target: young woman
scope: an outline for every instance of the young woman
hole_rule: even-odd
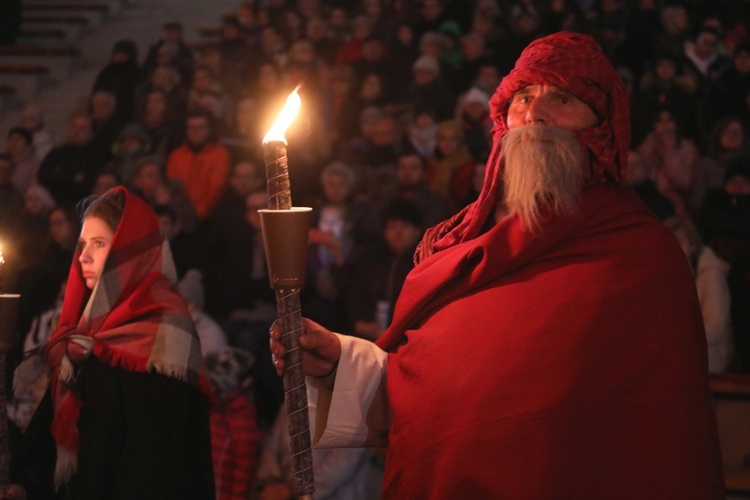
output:
[[[49,390],[24,434],[23,441],[14,458],[15,481],[25,488],[29,498],[49,498],[54,490],[61,498],[152,498],[157,499],[214,498],[214,491],[205,378],[202,372],[200,346],[185,303],[174,288],[175,274],[171,256],[161,237],[157,217],[144,201],[118,186],[93,201],[86,210],[79,242],[69,275],[60,321],[44,351],[51,380]],[[24,385],[23,370],[18,371],[16,383]]]

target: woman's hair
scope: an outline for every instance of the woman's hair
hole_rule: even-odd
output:
[[[85,209],[82,219],[89,217],[95,217],[105,222],[113,232],[116,232],[121,218],[124,211],[126,198],[124,192],[120,189],[113,189],[108,191],[99,197],[92,200]]]

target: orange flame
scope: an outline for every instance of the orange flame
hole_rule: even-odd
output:
[[[301,105],[301,100],[297,92],[298,88],[294,88],[296,89],[289,95],[281,112],[276,119],[272,127],[263,139],[263,143],[275,141],[282,142],[286,142],[285,137],[286,130],[297,115]]]

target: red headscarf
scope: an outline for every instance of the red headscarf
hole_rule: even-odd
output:
[[[545,84],[567,89],[592,109],[600,120],[596,127],[576,133],[583,149],[585,186],[600,184],[619,185],[625,174],[630,138],[630,107],[627,92],[620,78],[598,44],[588,36],[571,32],[559,32],[532,42],[522,53],[512,71],[504,78],[490,102],[493,127],[494,146],[487,164],[483,188],[477,200],[448,221],[428,230],[417,252],[416,260],[421,261],[432,253],[478,236],[488,216],[494,211],[502,186],[501,169],[502,139],[508,131],[507,114],[509,101],[516,92],[530,85]]]
[[[105,363],[136,372],[154,371],[189,383],[206,391],[208,387],[202,374],[200,344],[185,303],[173,285],[177,278],[169,248],[160,235],[158,220],[152,209],[142,200],[119,187],[125,198],[125,207],[100,279],[91,292],[86,286],[79,260],[81,251],[77,249],[71,266],[59,326],[44,349],[51,372],[51,386],[55,412],[51,431],[58,445],[58,460],[55,480],[57,487],[67,481],[76,470],[79,439],[77,425],[81,404],[73,389],[73,366],[92,354]]]

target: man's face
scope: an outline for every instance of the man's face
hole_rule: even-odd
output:
[[[416,155],[407,155],[399,158],[397,168],[397,181],[399,186],[406,187],[410,187],[415,186],[421,183],[423,178],[423,167],[422,160]]]
[[[232,188],[236,193],[244,197],[248,195],[252,192],[262,187],[262,183],[257,171],[255,164],[247,161],[243,161],[236,164],[232,173],[229,181]]]
[[[73,119],[68,130],[68,143],[78,146],[84,146],[92,139],[92,132],[91,123],[89,119],[85,117],[78,117]]]
[[[102,94],[96,94],[91,99],[91,115],[94,120],[99,123],[107,121],[114,115],[115,107],[111,98]]]
[[[509,129],[536,123],[558,127],[571,132],[581,131],[593,127],[599,121],[592,109],[567,90],[557,87],[544,84],[536,84],[521,89],[512,98],[508,108],[507,117],[507,125]]]
[[[395,140],[395,123],[389,118],[383,118],[378,120],[375,124],[373,132],[372,141],[376,146],[392,146]]]
[[[203,145],[208,139],[210,133],[210,129],[207,121],[205,117],[192,117],[187,119],[186,136],[187,141],[193,146],[197,147]]]
[[[327,201],[333,203],[342,203],[349,197],[349,185],[346,178],[333,172],[325,176],[322,181],[324,194]]]
[[[394,219],[386,222],[384,233],[384,237],[388,245],[392,252],[399,255],[406,251],[410,250],[417,243],[419,236],[419,228],[406,221],[398,219]]]

